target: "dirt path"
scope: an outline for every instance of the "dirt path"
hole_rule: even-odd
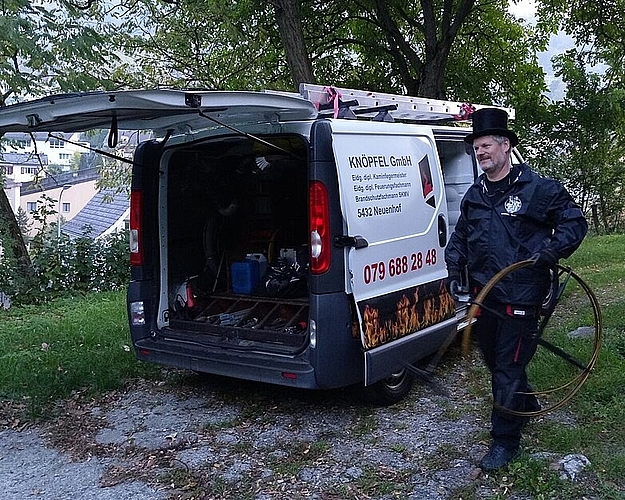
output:
[[[344,391],[308,392],[214,377],[207,378],[186,374],[169,374],[166,381],[136,381],[123,390],[112,392],[95,401],[86,401],[79,395],[58,405],[58,417],[39,425],[22,427],[10,417],[4,416],[5,429],[0,432],[0,488],[3,500],[46,499],[142,500],[175,499],[342,499],[346,498],[431,500],[461,497],[471,491],[474,498],[489,498],[498,492],[479,483],[485,478],[475,466],[486,449],[487,408],[484,399],[466,392],[471,371],[457,364],[440,377],[441,386],[460,388],[441,396],[429,388],[417,385],[407,400],[390,408],[365,408]]]

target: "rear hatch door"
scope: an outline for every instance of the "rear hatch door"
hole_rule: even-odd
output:
[[[32,101],[10,105],[0,109],[0,136],[7,132],[74,132],[95,129],[128,130],[152,130],[158,135],[167,131],[183,134],[220,124],[231,125],[312,119],[318,115],[312,103],[295,94],[268,92],[149,90],[94,92],[56,95]]]

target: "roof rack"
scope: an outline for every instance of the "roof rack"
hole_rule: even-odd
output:
[[[461,120],[468,120],[472,111],[486,107],[496,107],[487,105],[477,105],[426,98],[333,87],[303,83],[299,85],[302,97],[312,102],[322,114],[325,110],[336,117],[356,118],[359,114],[379,113],[377,119],[383,121],[387,113],[395,120],[414,121]],[[515,108],[503,107],[497,108],[507,111],[510,120],[515,118]],[[342,110],[343,116],[338,112]]]

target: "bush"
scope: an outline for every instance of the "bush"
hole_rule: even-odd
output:
[[[56,297],[94,291],[111,291],[120,289],[126,286],[130,278],[129,245],[127,232],[118,233],[95,240],[86,235],[72,240],[64,234],[59,239],[50,228],[44,228],[32,239],[30,252],[32,264],[30,277],[26,279],[16,279],[15,263],[3,256],[0,257],[0,290],[9,295],[13,305],[44,303]]]

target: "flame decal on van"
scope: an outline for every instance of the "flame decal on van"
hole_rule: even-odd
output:
[[[453,317],[455,313],[455,302],[447,290],[443,280],[417,286],[411,290],[405,290],[369,299],[358,304],[363,322],[363,344],[366,349],[370,349],[403,337]]]

